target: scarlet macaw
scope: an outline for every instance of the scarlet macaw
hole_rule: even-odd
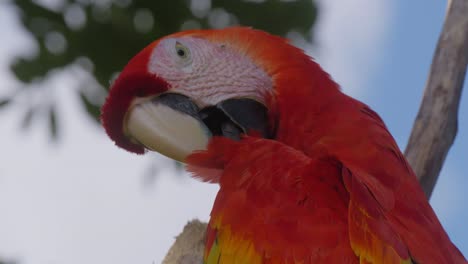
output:
[[[150,149],[188,164],[188,169],[203,181],[219,183],[220,187],[212,211],[207,233],[204,263],[468,263],[449,239],[428,202],[413,172],[380,117],[366,105],[342,93],[336,83],[309,57],[283,39],[255,29],[235,27],[219,30],[196,30],[177,33],[153,42],[134,57],[117,78],[102,109],[102,122],[109,136],[120,147],[140,155]]]

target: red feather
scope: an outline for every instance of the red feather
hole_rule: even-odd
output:
[[[227,228],[232,235],[230,239],[239,240],[246,239],[252,242],[256,250],[263,258],[263,263],[289,263],[295,261],[303,261],[303,263],[358,263],[357,258],[349,246],[347,215],[348,194],[342,183],[340,165],[332,160],[313,160],[298,151],[275,141],[248,137],[239,142],[218,138],[213,139],[208,152],[195,154],[199,163],[205,157],[204,164],[213,160],[222,160],[224,170],[219,182],[220,190],[214,205],[210,222],[210,229],[216,230],[218,238]],[[240,243],[230,244],[225,241],[219,241],[222,250],[235,251],[235,247],[241,247]],[[245,252],[235,252],[242,255]],[[229,244],[229,248],[222,244]],[[196,174],[201,178],[205,176]]]

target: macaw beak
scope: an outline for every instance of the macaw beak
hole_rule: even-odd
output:
[[[184,162],[187,156],[196,151],[206,150],[210,138],[214,136],[224,136],[238,141],[241,135],[254,131],[265,137],[269,137],[267,108],[262,104],[254,100],[245,98],[229,99],[221,102],[216,105],[200,109],[195,102],[186,96],[174,93],[164,93],[159,96],[132,104],[124,122],[124,133],[135,143],[143,145],[146,149],[158,152],[177,161]]]

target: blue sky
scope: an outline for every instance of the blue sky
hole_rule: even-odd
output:
[[[435,47],[445,14],[445,1],[417,1],[401,1],[394,12],[393,25],[389,33],[387,48],[383,54],[383,62],[379,71],[370,81],[370,87],[376,87],[365,96],[367,101],[383,118],[401,148],[405,147],[418,109]],[[468,252],[468,229],[465,225],[468,221],[468,199],[465,194],[468,183],[465,170],[468,153],[468,111],[467,86],[465,82],[460,108],[458,133],[455,142],[448,155],[432,198],[431,202],[453,241],[466,256]]]
[[[0,256],[17,259],[23,264],[62,263],[72,264],[79,263],[159,263],[170,245],[187,220],[194,218],[207,219],[217,187],[192,180],[187,176],[175,176],[170,161],[157,155],[135,156],[116,148],[98,127],[81,112],[74,90],[73,76],[65,71],[47,82],[48,88],[55,91],[54,96],[62,113],[58,118],[66,124],[59,145],[50,145],[43,120],[37,120],[30,131],[19,133],[20,115],[23,111],[21,99],[0,114],[0,128],[4,136],[0,138],[2,162],[0,166],[0,210],[2,214],[0,225]],[[316,31],[317,44],[310,51],[342,86],[344,91],[366,102],[382,116],[401,147],[405,146],[418,109],[432,56],[445,13],[445,1],[402,0],[394,1],[357,0],[351,1],[321,0],[322,13]],[[468,256],[468,200],[465,194],[468,183],[464,168],[468,154],[468,99],[464,96],[461,103],[458,136],[448,156],[431,202],[450,236],[464,254]],[[16,16],[5,3],[0,3],[0,29],[10,37],[0,43],[0,95],[6,93],[16,83],[5,67],[12,54],[31,49],[30,39],[21,32]],[[158,180],[149,187],[143,184],[142,177],[151,165],[159,168]]]

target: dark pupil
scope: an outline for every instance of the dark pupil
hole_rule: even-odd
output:
[[[185,51],[182,49],[178,49],[177,52],[178,55],[182,57],[185,56]]]

